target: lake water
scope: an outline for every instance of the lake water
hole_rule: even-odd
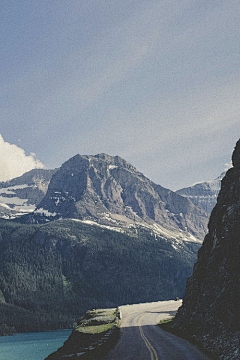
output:
[[[8,336],[0,337],[0,360],[43,360],[50,354],[56,350],[63,345],[64,341],[68,338],[72,331],[73,330],[59,330],[61,331],[43,332],[38,332],[17,334],[12,336]]]

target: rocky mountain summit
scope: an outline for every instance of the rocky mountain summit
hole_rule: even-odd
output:
[[[114,226],[128,226],[135,223],[147,226],[151,226],[160,231],[180,232],[184,235],[190,235],[202,240],[206,232],[208,217],[206,213],[197,207],[188,199],[179,195],[174,192],[154,183],[137,170],[125,160],[117,156],[113,157],[105,154],[100,154],[95,156],[87,156],[77,155],[65,162],[61,167],[52,177],[46,194],[38,205],[33,214],[25,218],[25,222],[40,223],[61,218],[69,218],[95,222],[105,225]]]
[[[198,260],[194,267],[192,276],[188,279],[183,304],[175,318],[174,327],[189,337],[195,340],[213,355],[217,359],[231,360],[240,358],[240,251],[240,139],[237,143],[232,156],[233,167],[228,170],[223,180],[217,203],[212,212],[209,223],[209,231],[198,254]]]
[[[19,177],[5,182],[0,182],[0,218],[11,219],[18,217],[33,211],[45,195],[51,178],[57,169],[53,170],[38,169],[34,169]]]
[[[214,180],[207,181],[198,183],[186,188],[181,189],[176,191],[177,194],[184,196],[191,200],[195,205],[201,208],[208,213],[211,214],[212,209],[213,209],[217,202],[217,197],[221,187],[221,181],[225,175],[224,171],[219,177]]]

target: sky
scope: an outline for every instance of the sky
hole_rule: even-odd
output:
[[[176,190],[197,182],[215,179],[229,166],[233,149],[240,136],[240,25],[240,3],[236,0],[173,0],[17,0],[1,0],[0,33],[1,38],[0,67],[1,84],[0,95],[0,180],[4,181],[17,176],[35,167],[56,168],[76,154],[91,155],[102,153],[121,156],[149,178],[164,187]]]

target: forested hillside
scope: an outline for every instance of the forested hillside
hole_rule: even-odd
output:
[[[1,329],[2,334],[14,332],[31,331],[62,328],[71,326],[78,317],[88,309],[100,307],[114,307],[121,304],[169,299],[183,295],[186,279],[191,273],[201,242],[173,239],[160,235],[148,228],[141,226],[135,226],[124,230],[85,223],[68,219],[55,221],[42,225],[24,225],[5,220],[0,220],[0,307]]]

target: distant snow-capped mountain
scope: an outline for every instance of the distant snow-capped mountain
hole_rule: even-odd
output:
[[[21,216],[30,212],[34,211],[38,204],[46,194],[49,183],[52,176],[57,170],[34,169],[19,177],[5,182],[0,182],[0,218],[11,219]]]
[[[214,180],[212,180],[204,182],[197,183],[189,187],[181,189],[175,192],[182,196],[186,197],[192,201],[195,205],[201,208],[205,211],[210,214],[214,206],[216,205],[217,201],[217,197],[219,192],[221,188],[221,181],[225,175],[224,171],[219,177]]]

